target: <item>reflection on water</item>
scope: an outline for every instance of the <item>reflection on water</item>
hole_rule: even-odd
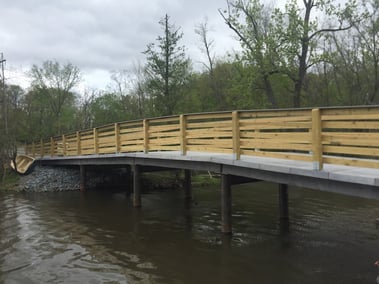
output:
[[[0,193],[0,282],[9,283],[375,283],[377,269],[373,264],[379,257],[379,232],[375,225],[375,219],[379,217],[379,202],[301,189],[289,189],[290,213],[290,223],[281,223],[278,218],[277,187],[266,182],[233,187],[233,222],[234,234],[230,237],[220,235],[220,199],[218,187],[194,188],[195,203],[185,204],[183,193],[179,191],[154,192],[143,196],[143,209],[133,209],[131,200],[123,193],[99,192],[73,192],[28,194]]]

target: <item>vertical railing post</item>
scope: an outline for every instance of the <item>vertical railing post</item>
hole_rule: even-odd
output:
[[[143,122],[143,133],[144,149],[144,153],[146,153],[146,155],[149,151],[149,121],[146,119],[144,119]]]
[[[186,137],[186,131],[187,125],[186,116],[182,114],[179,118],[180,130],[180,147],[181,155],[185,156],[187,151],[187,147],[186,142],[187,144]]]
[[[50,137],[50,156],[53,157],[54,155],[54,138],[52,137]]]
[[[120,153],[121,152],[120,141],[120,128],[119,123],[115,123],[114,126],[115,145],[115,151],[116,153]]]
[[[93,131],[93,138],[94,150],[94,154],[98,154],[98,132],[97,128],[94,128]]]
[[[24,148],[25,155],[26,155],[30,154],[28,152],[28,145],[26,144],[25,143]]]
[[[234,159],[239,160],[240,158],[240,130],[239,119],[239,115],[238,111],[233,111],[232,114],[232,142]]]
[[[44,155],[44,143],[42,138],[40,141],[40,156],[43,157]]]
[[[67,152],[66,143],[66,136],[64,135],[62,135],[62,140],[63,152],[63,156],[66,156]]]
[[[77,155],[81,155],[81,136],[79,131],[77,131],[76,134],[76,140],[77,144],[76,142],[77,146],[76,144],[77,150]]]
[[[312,143],[313,169],[316,170],[322,170],[323,168],[323,161],[322,140],[322,129],[321,114],[320,109],[313,109],[312,112]]]

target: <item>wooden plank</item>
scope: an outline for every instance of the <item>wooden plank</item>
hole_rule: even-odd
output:
[[[123,141],[121,142],[121,146],[130,145],[141,145],[143,148],[144,144],[144,140],[140,139],[142,140],[131,140]]]
[[[149,147],[151,145],[160,145],[175,144],[180,145],[180,138],[179,140],[177,136],[176,138],[164,138],[150,139],[149,143]]]
[[[180,147],[181,155],[186,155],[187,151],[187,117],[184,115],[180,115],[179,122],[180,126],[180,130],[179,137]]]
[[[114,132],[115,152],[118,153],[120,152],[120,127],[118,123],[115,123],[114,126]]]
[[[227,133],[223,132],[218,132],[212,133],[214,132],[205,131],[207,132],[200,132],[197,134],[190,132],[188,132],[186,136],[188,140],[189,139],[202,139],[200,138],[207,139],[232,139],[232,133],[228,132]]]
[[[203,122],[195,122],[197,123],[189,122],[187,120],[187,130],[194,129],[202,129],[206,128],[213,129],[230,129],[231,132],[232,126],[231,120],[227,120],[229,121],[221,121]]]
[[[231,112],[227,112],[223,113],[217,113],[199,114],[190,114],[186,115],[187,117],[187,121],[189,122],[192,120],[206,120],[211,119],[215,120],[222,119],[230,119],[231,117]]]
[[[232,114],[232,132],[233,136],[232,138],[233,152],[235,156],[235,159],[238,160],[240,159],[240,123],[239,112],[235,111],[233,111]]]
[[[145,119],[143,121],[143,151],[146,153],[150,152],[149,151],[149,120]]]
[[[373,113],[375,114],[369,113],[368,114],[364,114],[340,115],[322,115],[322,117],[321,117],[323,121],[335,121],[354,120],[362,120],[366,121],[371,120],[379,120],[379,113]]]
[[[164,133],[151,134],[149,135],[150,139],[157,138],[175,138],[179,139],[180,137],[180,132],[178,131],[174,132]]]
[[[280,143],[278,140],[276,143],[272,142],[266,142],[261,140],[257,141],[242,141],[241,139],[241,146],[240,144],[241,149],[252,149],[257,148],[263,150],[261,149],[280,150],[299,151],[303,151],[310,152],[312,148],[310,144],[292,144]]]
[[[308,116],[282,117],[278,117],[262,118],[246,119],[242,119],[240,120],[241,122],[246,124],[247,123],[256,124],[256,123],[260,124],[271,123],[269,124],[274,124],[278,122],[280,123],[295,122],[311,122],[312,117],[308,115]]]
[[[187,151],[202,152],[208,152],[223,153],[232,154],[232,148],[222,148],[203,146],[199,146],[187,145]]]
[[[319,109],[313,109],[312,112],[312,148],[313,166],[314,170],[322,170],[323,168],[323,146],[321,140],[322,142],[322,130],[321,113]]]
[[[134,140],[143,140],[144,138],[144,133],[142,132],[138,132],[140,133],[130,134],[122,134],[120,135],[120,139],[121,143],[125,141]]]
[[[132,146],[121,146],[121,151],[122,153],[127,152],[143,152],[144,150],[143,145],[137,146],[139,145],[136,145]]]
[[[377,107],[355,107],[353,108],[340,108],[332,109],[334,108],[329,109],[327,108],[322,110],[323,115],[327,116],[332,115],[363,115],[376,114],[379,112],[379,108]]]
[[[357,155],[362,156],[375,156],[375,157],[379,156],[379,148],[368,148],[358,147],[338,146],[334,146],[324,145],[324,153],[343,154],[357,156]]]
[[[379,123],[375,121],[342,121],[344,122],[338,121],[323,121],[322,123],[322,127],[323,129],[327,128],[332,129],[369,129],[378,130],[379,126]]]
[[[129,128],[120,128],[120,133],[123,134],[127,134],[134,133],[143,132],[143,126],[139,126],[141,127]]]
[[[374,147],[379,147],[379,139],[367,139],[358,137],[346,138],[341,137],[336,137],[333,135],[324,135],[323,133],[322,138],[322,143],[325,145],[343,146],[344,145],[349,146],[353,146]]]
[[[109,137],[98,137],[98,144],[105,143],[113,143],[111,144],[115,145],[115,137],[113,136]]]
[[[304,123],[299,122],[293,123],[285,123],[279,124],[281,123],[271,124],[259,124],[254,125],[242,123],[241,121],[240,126],[240,130],[242,131],[257,130],[288,130],[293,129],[297,130],[304,129],[310,129],[311,127],[311,123],[307,122],[302,122]]]
[[[151,145],[150,147],[150,151],[179,151],[180,149],[180,145],[174,146],[161,146]]]
[[[247,118],[261,118],[280,117],[301,116],[311,116],[311,110],[275,110],[273,111],[242,111],[240,112],[240,116],[241,120]]]
[[[180,131],[180,125],[178,124],[174,124],[176,125],[166,125],[154,126],[150,125],[149,130],[149,134],[159,133],[163,132]]]
[[[114,128],[112,131],[108,132],[101,132],[103,133],[98,132],[98,136],[99,138],[106,137],[114,137]]]
[[[277,140],[281,140],[279,141],[285,140],[289,142],[290,141],[302,143],[311,143],[312,139],[311,138],[311,134],[309,131],[305,132],[265,132],[245,131],[241,131],[240,134],[241,140],[242,138],[249,139],[260,139]]]
[[[202,145],[207,146],[224,147],[233,148],[232,139],[227,140],[225,139],[188,139],[187,143],[188,147],[190,145]]]
[[[272,158],[288,159],[291,160],[306,161],[311,162],[313,159],[310,155],[304,154],[291,153],[279,152],[259,151],[241,149],[241,155],[256,156]]]
[[[179,123],[179,116],[174,116],[170,117],[156,118],[153,118],[149,119],[149,123],[152,125],[157,124],[164,124],[173,122],[175,123]]]
[[[379,169],[379,161],[377,160],[369,160],[363,159],[351,158],[333,157],[327,156],[325,157],[324,158],[324,163],[331,164],[336,164],[348,166],[361,167],[372,168]]]

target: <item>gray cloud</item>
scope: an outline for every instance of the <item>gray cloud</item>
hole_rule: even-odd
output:
[[[199,40],[194,31],[195,26],[207,16],[212,30],[210,36],[214,38],[218,55],[222,55],[228,50],[234,48],[237,44],[231,37],[231,33],[218,14],[217,8],[225,8],[225,0],[140,0],[136,1],[124,0],[56,0],[52,1],[40,0],[2,0],[1,4],[0,31],[0,52],[4,52],[8,65],[28,67],[32,64],[40,64],[47,59],[55,59],[61,62],[71,62],[79,67],[87,77],[91,74],[103,74],[107,71],[130,68],[136,61],[145,59],[142,53],[146,48],[147,44],[154,41],[162,33],[158,22],[166,13],[171,17],[171,21],[182,28],[184,35],[182,43],[186,45],[188,55],[196,61],[201,57],[199,49]]]

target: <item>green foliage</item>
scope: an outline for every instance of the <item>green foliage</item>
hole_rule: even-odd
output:
[[[178,101],[182,95],[182,89],[188,81],[190,70],[190,60],[186,57],[184,46],[179,46],[179,42],[183,35],[175,26],[170,24],[168,14],[159,23],[164,31],[163,36],[157,37],[157,44],[151,43],[147,46],[147,50],[143,53],[146,55],[147,62],[146,69],[148,90],[153,101],[156,115],[170,115],[174,114],[177,108]]]
[[[33,65],[29,74],[32,80],[32,85],[35,95],[33,96],[38,102],[38,107],[41,113],[46,114],[48,119],[54,120],[51,123],[52,131],[54,128],[56,134],[60,134],[67,130],[67,123],[66,119],[72,115],[73,106],[75,99],[75,95],[71,90],[80,82],[80,72],[78,68],[70,63],[68,63],[62,66],[56,61],[47,60],[41,66]]]

